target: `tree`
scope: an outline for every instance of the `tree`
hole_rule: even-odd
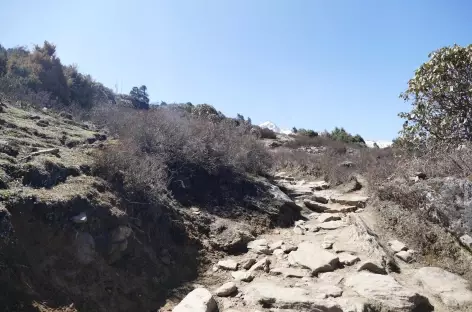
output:
[[[243,115],[239,114],[237,114],[237,120],[241,121],[245,121],[245,119]]]
[[[147,91],[147,87],[144,85],[140,86],[142,87],[133,87],[130,93],[130,95],[133,99],[133,103],[136,108],[141,109],[149,109],[149,99]]]
[[[442,142],[455,143],[472,140],[472,45],[465,47],[454,45],[439,49],[429,54],[429,60],[423,64],[416,70],[413,78],[409,80],[407,90],[399,96],[407,102],[411,102],[412,108],[410,112],[403,112],[398,115],[405,120],[400,136],[404,140],[416,146],[428,142]]]
[[[296,134],[298,131],[299,130],[295,127],[293,127],[292,130],[292,132]]]
[[[252,121],[250,117],[247,118],[247,123],[248,125],[252,125]]]

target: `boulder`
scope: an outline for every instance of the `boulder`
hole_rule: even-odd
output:
[[[339,258],[335,255],[314,244],[307,242],[302,242],[298,247],[297,251],[292,251],[289,255],[289,263],[297,265],[307,268],[311,270],[312,274],[316,274],[320,272],[326,272],[335,270],[339,262]]]
[[[247,248],[252,251],[259,254],[271,254],[271,252],[268,245],[267,240],[263,239],[257,239],[259,240],[255,240],[247,244]]]
[[[246,251],[247,244],[256,238],[253,236],[251,227],[245,224],[240,224],[221,219],[217,219],[216,221],[212,223],[210,227],[211,233],[215,233],[211,239],[212,246],[216,249],[225,251],[230,253],[234,253]]]
[[[252,272],[256,270],[262,270],[266,272],[269,272],[270,268],[270,263],[271,263],[268,257],[264,257],[264,258],[255,263],[255,264],[248,270]]]
[[[361,296],[367,299],[380,308],[379,311],[429,311],[429,304],[428,300],[415,292],[400,285],[392,276],[375,274],[367,272],[359,272],[348,277],[345,282],[345,286],[350,288]]]
[[[468,289],[470,286],[466,279],[437,267],[423,267],[416,272],[414,276],[415,281],[423,287],[428,292],[440,298],[445,305],[452,308],[459,308],[459,307],[472,305],[472,291]]]
[[[75,242],[77,254],[77,259],[80,263],[85,265],[89,264],[94,261],[96,256],[95,245],[95,241],[93,237],[90,233],[84,232],[79,232],[76,237]]]
[[[203,288],[197,288],[188,294],[172,311],[175,312],[212,312],[217,310],[217,305],[211,293],[207,289]]]
[[[472,250],[472,237],[466,234],[467,235],[462,235],[459,239],[462,245],[463,245],[470,250]]]
[[[220,297],[226,297],[232,295],[237,292],[237,288],[238,289],[235,283],[233,282],[227,282],[218,288],[215,292],[216,295]]]

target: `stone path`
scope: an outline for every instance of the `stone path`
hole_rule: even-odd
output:
[[[414,252],[399,240],[392,240],[385,246],[379,242],[369,225],[369,214],[362,209],[367,206],[368,198],[361,190],[350,193],[342,193],[330,188],[325,181],[298,181],[283,173],[278,173],[277,182],[290,198],[303,207],[304,220],[296,221],[293,228],[277,229],[250,242],[247,253],[239,256],[231,256],[216,263],[206,276],[217,276],[221,283],[217,285],[203,285],[188,294],[172,311],[214,312],[250,312],[277,311],[281,312],[302,311],[356,312],[369,311],[464,311],[472,307],[472,295],[467,281],[456,275],[438,268],[431,267],[417,268],[414,263]]]

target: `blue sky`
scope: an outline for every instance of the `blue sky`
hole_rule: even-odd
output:
[[[147,84],[152,101],[209,103],[230,117],[240,113],[258,123],[270,120],[285,129],[294,126],[321,130],[341,126],[368,139],[393,139],[403,123],[396,115],[410,107],[398,98],[417,67],[426,60],[429,52],[445,45],[471,43],[470,38],[472,3],[465,0],[414,0],[379,1],[375,0],[167,0],[97,0],[67,1],[5,0],[0,3],[0,43],[5,46],[29,45],[49,40],[57,45],[60,58],[66,64],[76,63],[81,71],[110,87],[128,92],[135,85]]]

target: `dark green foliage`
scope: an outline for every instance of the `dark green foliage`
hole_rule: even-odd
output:
[[[132,97],[134,106],[139,109],[149,109],[149,96],[147,92],[147,88],[144,84],[140,87],[133,87],[131,91],[130,92],[130,96]]]
[[[296,134],[298,131],[299,130],[295,127],[293,127],[292,130],[292,132]]]
[[[341,141],[347,143],[352,143],[365,144],[365,142],[363,138],[359,135],[358,134],[353,136],[352,134],[348,133],[345,129],[341,127],[341,128],[336,127],[329,135],[332,139],[339,141]]]
[[[241,121],[245,121],[245,119],[243,115],[239,114],[237,114],[237,118],[236,116],[237,120]]]
[[[294,129],[298,131],[294,133],[298,133],[298,134],[310,137],[314,137],[318,136],[318,132],[314,131],[315,130],[301,128],[297,130],[296,128]]]

